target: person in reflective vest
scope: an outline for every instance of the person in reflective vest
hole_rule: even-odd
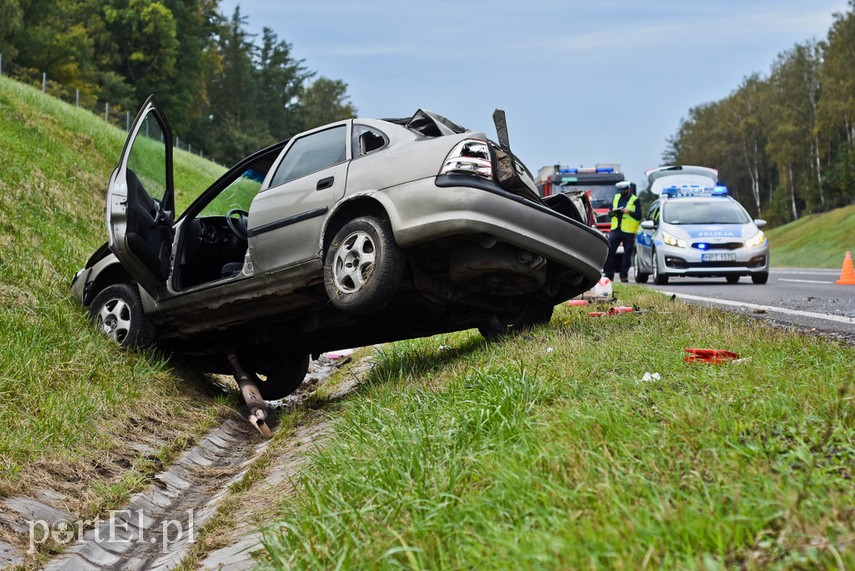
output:
[[[611,212],[610,210],[611,224],[609,235],[609,249],[604,268],[604,275],[611,280],[614,280],[616,252],[622,243],[624,250],[619,272],[621,282],[628,282],[628,272],[630,267],[635,244],[635,237],[640,223],[641,213],[638,198],[635,194],[635,184],[628,181],[622,181],[616,184],[619,191],[614,197]]]

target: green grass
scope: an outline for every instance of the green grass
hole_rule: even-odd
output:
[[[822,214],[813,214],[780,227],[767,231],[771,250],[771,261],[774,267],[816,267],[840,269],[846,251],[855,252],[855,204]]]
[[[106,238],[103,213],[105,187],[121,151],[126,134],[91,114],[0,76],[0,493],[24,486],[42,461],[61,461],[80,468],[83,479],[99,455],[116,449],[127,431],[124,425],[129,417],[149,414],[164,420],[163,426],[181,426],[188,432],[201,423],[213,401],[203,382],[186,373],[177,372],[159,355],[122,352],[95,332],[70,294],[71,276]],[[185,205],[225,169],[186,152],[176,151],[175,174],[179,203]]]
[[[855,428],[852,348],[768,327],[733,315],[670,301],[656,293],[620,286],[616,291],[647,311],[593,320],[582,309],[560,308],[549,326],[490,346],[472,332],[399,343],[380,350],[367,385],[340,406],[329,443],[316,453],[299,482],[299,494],[282,502],[278,523],[265,530],[266,565],[273,568],[471,569],[616,568],[833,567],[855,563],[855,486]],[[682,362],[686,346],[733,349],[747,359],[741,363],[717,366]],[[639,382],[645,372],[659,372],[661,381]]]

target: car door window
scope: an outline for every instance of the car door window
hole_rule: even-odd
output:
[[[271,182],[272,187],[278,186],[342,162],[346,161],[346,125],[341,125],[336,127],[307,135],[296,140],[289,149],[277,169]]]
[[[648,210],[646,219],[658,223],[659,217],[659,212],[660,210],[658,201],[657,203],[652,204]]]
[[[154,114],[149,114],[145,118],[136,137],[133,142],[128,158],[127,167],[136,177],[149,196],[161,203],[167,188],[166,181],[166,170],[164,133]]]

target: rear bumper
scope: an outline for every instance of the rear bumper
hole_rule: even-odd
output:
[[[437,186],[433,177],[386,189],[381,193],[386,195],[385,204],[397,241],[404,249],[447,237],[477,234],[489,234],[502,241],[540,255],[559,265],[577,272],[594,281],[599,279],[602,266],[608,251],[608,242],[600,232],[570,219],[542,205],[534,204],[497,187]]]

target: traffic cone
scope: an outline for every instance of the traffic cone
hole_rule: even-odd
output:
[[[844,258],[840,279],[836,281],[836,284],[841,285],[855,285],[855,266],[853,266],[853,262],[851,252],[847,251]]]

